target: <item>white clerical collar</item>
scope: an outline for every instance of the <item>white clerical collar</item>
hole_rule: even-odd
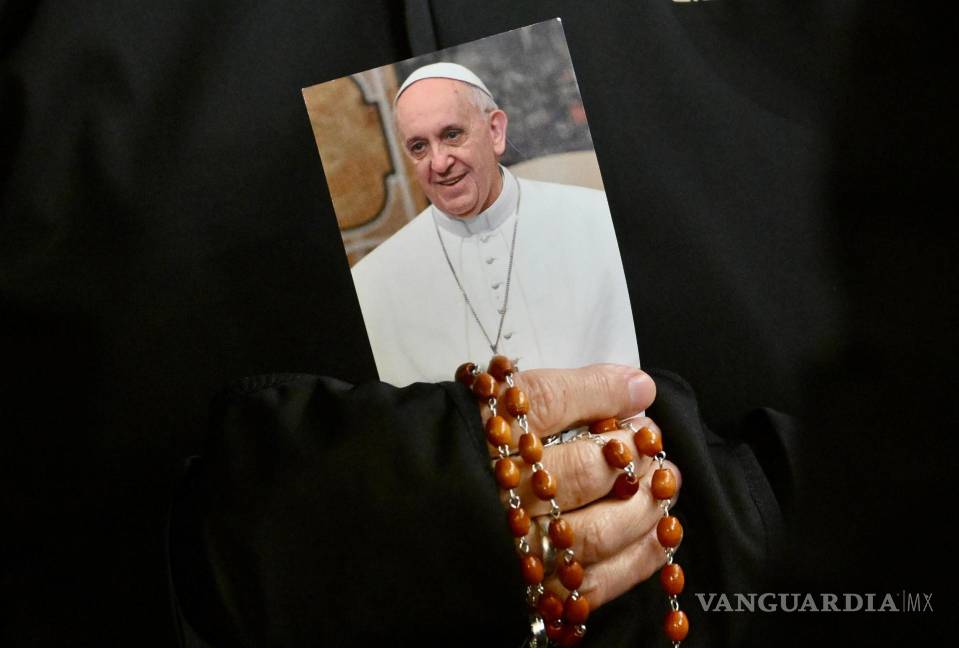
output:
[[[491,206],[484,211],[471,217],[454,217],[446,214],[434,206],[431,210],[435,222],[446,231],[464,238],[495,230],[503,224],[516,211],[519,194],[518,184],[515,176],[504,167],[500,166],[501,173],[503,178],[503,185],[500,194]]]

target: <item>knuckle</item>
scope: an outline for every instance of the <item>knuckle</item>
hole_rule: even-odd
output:
[[[603,540],[606,523],[604,516],[595,516],[587,519],[584,523],[581,533],[581,547],[582,560],[588,563],[592,563],[599,562],[602,558],[604,550]]]
[[[557,382],[553,375],[538,373],[526,376],[525,387],[532,405],[529,416],[535,427],[541,432],[551,429],[561,423],[565,414],[565,401],[562,388]]]
[[[592,468],[592,458],[589,451],[593,449],[583,442],[569,445],[564,457],[564,480],[570,483],[570,492],[571,505],[578,506],[590,501],[596,489],[594,483],[595,479]]]

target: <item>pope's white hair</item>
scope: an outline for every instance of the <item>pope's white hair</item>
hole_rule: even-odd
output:
[[[471,103],[479,110],[481,114],[487,115],[499,108],[495,101],[486,93],[478,87],[471,84],[467,84],[469,92],[468,97]]]

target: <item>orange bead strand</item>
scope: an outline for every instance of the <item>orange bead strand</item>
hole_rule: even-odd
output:
[[[651,491],[654,498],[664,500],[670,499],[675,495],[677,488],[677,483],[673,472],[666,468],[661,469],[657,469],[653,474],[651,482]]]
[[[663,450],[662,440],[661,435],[658,430],[647,427],[644,427],[634,434],[634,442],[639,452],[645,455],[653,457]]]
[[[477,397],[485,400],[493,397],[496,393],[497,384],[495,378],[488,373],[481,373],[476,376],[472,386],[472,391]]]
[[[680,610],[675,610],[667,613],[664,623],[664,632],[669,640],[675,642],[681,642],[688,636],[689,628],[688,618],[684,612]]]
[[[545,469],[534,472],[531,479],[533,491],[540,500],[549,500],[555,497],[557,490],[557,484],[555,478],[547,471]]]
[[[685,588],[685,575],[682,568],[673,561],[675,551],[682,541],[684,531],[679,519],[669,513],[670,504],[678,489],[678,481],[673,471],[666,467],[661,432],[655,424],[651,423],[638,429],[628,421],[620,423],[613,417],[592,422],[589,427],[590,434],[598,439],[605,461],[611,468],[624,470],[617,476],[610,495],[620,499],[629,499],[639,490],[639,483],[631,449],[618,438],[608,438],[601,435],[625,428],[633,433],[633,440],[639,453],[652,458],[659,464],[650,477],[650,492],[653,498],[661,502],[662,516],[657,524],[657,538],[666,553],[666,563],[660,573],[660,583],[667,597],[670,609],[664,621],[664,633],[676,646],[688,636],[689,622],[685,613],[680,610],[677,598]],[[561,584],[570,589],[578,588],[582,582],[582,570],[578,563],[560,565],[557,571]],[[565,634],[576,621],[576,611],[571,618],[569,611],[564,608],[564,617],[570,625],[562,630]],[[566,635],[559,635],[557,642],[561,644]],[[567,598],[566,607],[572,602]]]
[[[547,638],[559,646],[575,646],[583,639],[590,610],[589,601],[577,591],[584,579],[584,570],[573,554],[574,532],[569,523],[561,517],[561,512],[555,498],[558,488],[557,479],[540,464],[545,449],[539,437],[528,429],[527,415],[531,405],[526,394],[514,384],[512,376],[515,371],[513,363],[504,356],[493,356],[485,372],[480,372],[474,363],[465,363],[456,370],[455,377],[457,381],[469,387],[474,395],[488,406],[491,414],[485,425],[486,439],[500,454],[494,465],[494,477],[499,487],[508,493],[507,524],[511,534],[517,541],[521,577],[527,588],[527,597],[532,610],[544,621]],[[544,568],[542,560],[532,553],[527,538],[532,521],[519,496],[514,490],[520,483],[522,472],[510,452],[513,437],[511,423],[496,411],[500,401],[506,411],[522,429],[518,444],[520,456],[531,469],[531,489],[536,497],[551,504],[551,519],[546,532],[552,545],[562,552],[562,560],[558,560],[557,573],[560,582],[571,592],[565,600],[543,588]],[[621,444],[607,451],[610,463],[629,464],[633,458],[629,449]],[[602,430],[616,429],[616,419],[608,419]],[[501,397],[497,397],[500,382],[507,386]]]
[[[685,577],[682,568],[676,563],[665,565],[662,569],[660,575],[660,581],[663,589],[668,596],[677,596],[683,591],[685,584]]]

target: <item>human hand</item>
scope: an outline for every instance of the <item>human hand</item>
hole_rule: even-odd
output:
[[[665,563],[665,552],[656,535],[656,525],[662,517],[660,503],[651,492],[651,475],[659,463],[638,451],[631,431],[617,430],[602,434],[608,439],[618,439],[631,451],[640,488],[632,498],[623,500],[608,496],[621,471],[606,464],[601,446],[585,440],[546,447],[541,463],[559,484],[556,499],[574,533],[573,551],[587,573],[579,590],[595,609],[627,591],[656,572]],[[513,377],[516,385],[528,395],[530,404],[528,419],[529,430],[541,438],[600,419],[615,417],[620,421],[629,419],[636,429],[644,427],[660,432],[655,423],[646,416],[636,416],[652,404],[656,391],[653,380],[640,370],[619,365],[603,364],[568,370],[532,370],[515,373]],[[516,490],[531,518],[548,515],[551,506],[531,491],[528,466],[517,460],[523,476]],[[541,554],[541,528],[533,523],[527,539],[535,554]],[[568,593],[554,574],[544,581],[545,588],[564,598]],[[676,466],[667,461],[664,466],[672,470],[677,482],[677,495],[673,496],[670,506],[676,501],[681,476]],[[512,447],[516,446],[520,431],[514,424]],[[487,405],[481,405],[484,423],[491,414]]]

